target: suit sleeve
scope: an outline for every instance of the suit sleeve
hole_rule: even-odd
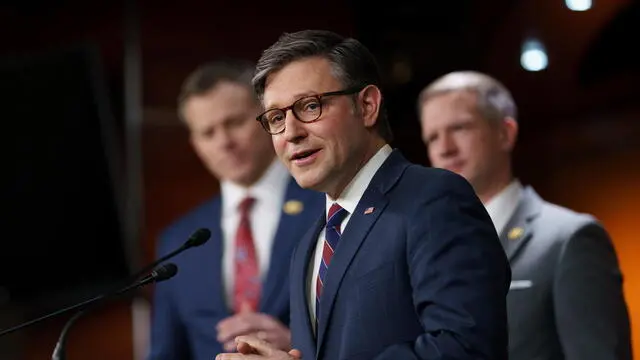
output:
[[[578,228],[569,238],[565,244],[559,259],[555,275],[553,291],[557,329],[561,344],[567,360],[626,360],[631,359],[629,318],[623,292],[621,275],[615,251],[605,230],[594,221]]]
[[[152,305],[151,332],[151,340],[149,352],[147,360],[161,360],[188,359],[189,357],[185,331],[177,310],[175,306],[173,290],[171,281],[155,283]],[[161,245],[158,252],[158,257],[162,256],[169,252],[165,247]],[[166,244],[166,241],[161,241],[160,244]]]
[[[384,350],[376,359],[380,360],[403,359],[433,360],[438,359],[479,359],[506,360],[508,347],[506,300],[511,274],[508,262],[494,227],[486,211],[468,183],[457,176],[445,178],[447,184],[438,197],[423,201],[411,220],[407,242],[407,260],[415,310],[421,319],[424,332],[412,342],[392,345]]]

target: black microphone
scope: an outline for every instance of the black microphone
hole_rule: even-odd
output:
[[[191,235],[185,243],[175,250],[163,256],[140,270],[120,283],[110,291],[106,292],[109,294],[115,294],[122,288],[128,286],[141,276],[158,266],[161,263],[173,257],[190,248],[199,246],[207,242],[211,236],[211,231],[205,228],[200,228],[191,234]],[[11,328],[0,331],[0,337],[40,322],[55,316],[60,315],[72,310],[79,308],[84,302],[55,312],[33,320],[24,323]]]
[[[200,228],[191,234],[191,235],[185,243],[175,250],[163,256],[150,264],[146,266],[130,277],[128,282],[135,280],[143,274],[148,272],[157,266],[161,263],[173,257],[190,248],[199,246],[204,244],[210,239],[211,235],[211,230],[204,228]]]
[[[149,284],[164,281],[169,279],[176,275],[178,271],[178,267],[172,263],[167,263],[157,268],[148,275],[139,281],[114,292],[103,295],[89,300],[66,310],[69,310],[87,305],[98,305],[93,303],[106,299],[112,296],[120,295]],[[59,338],[52,355],[52,360],[62,360],[66,359],[66,345],[67,335],[70,329],[77,320],[92,308],[87,307],[78,312],[68,320],[62,330]]]
[[[206,228],[200,228],[192,233],[188,239],[179,247],[171,252],[154,261],[141,269],[132,275],[129,276],[124,280],[116,285],[115,289],[117,289],[133,282],[141,276],[155,268],[161,263],[178,255],[188,249],[202,245],[210,239],[211,235],[211,231]]]
[[[90,299],[82,302],[59,310],[41,317],[37,318],[0,332],[0,337],[29,326],[56,316],[64,314],[70,311],[75,310],[94,303],[111,296],[116,296],[149,284],[155,282],[166,280],[174,276],[177,272],[177,265],[170,263],[159,268],[141,280],[127,286]]]

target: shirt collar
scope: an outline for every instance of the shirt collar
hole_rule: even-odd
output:
[[[230,181],[221,181],[221,190],[223,201],[223,213],[228,214],[235,213],[240,203],[245,197],[250,196],[255,198],[257,202],[282,201],[288,183],[289,175],[288,171],[278,159],[275,159],[260,179],[255,183],[249,187],[245,187]]]
[[[327,215],[330,207],[335,201],[350,214],[353,214],[361,198],[375,174],[392,152],[392,147],[387,144],[380,148],[377,152],[358,172],[336,200],[332,199],[327,195],[326,198],[326,205],[325,214]]]
[[[519,202],[521,192],[523,188],[521,183],[515,178],[511,183],[489,201],[487,203],[485,207],[491,218],[498,233],[500,234],[513,214]]]

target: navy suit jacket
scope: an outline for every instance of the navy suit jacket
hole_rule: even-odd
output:
[[[302,351],[303,359],[351,360],[472,359],[506,360],[508,344],[506,302],[510,281],[509,265],[495,229],[485,209],[466,180],[452,172],[410,164],[398,151],[394,151],[374,176],[343,232],[328,269],[320,304],[320,317],[316,337],[312,329],[308,311],[307,274],[317,238],[325,222],[324,213],[297,247],[292,259],[291,290],[291,328],[294,347]]]
[[[178,274],[170,280],[157,284],[154,293],[152,316],[151,345],[149,360],[213,360],[218,353],[224,352],[222,346],[217,340],[216,323],[232,314],[225,300],[222,268],[223,236],[220,224],[221,220],[221,197],[215,197],[180,219],[168,228],[161,236],[157,256],[162,256],[176,249],[184,243],[194,231],[200,228],[209,228],[212,233],[211,239],[202,246],[185,251],[172,260],[179,268]],[[300,201],[303,205],[302,211],[298,213],[283,210],[275,238],[268,272],[263,285],[259,310],[278,318],[284,325],[289,325],[289,274],[290,256],[294,248],[311,226],[324,207],[325,196],[321,193],[300,188],[292,178],[287,188],[285,201],[294,200]]]

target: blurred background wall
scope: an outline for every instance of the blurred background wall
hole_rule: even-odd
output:
[[[156,235],[175,217],[218,191],[218,185],[208,174],[188,146],[186,133],[176,118],[175,101],[181,81],[197,64],[223,55],[254,59],[283,32],[320,27],[358,38],[374,52],[384,72],[386,94],[396,139],[394,146],[401,149],[409,159],[429,166],[420,135],[415,103],[418,92],[428,82],[450,70],[474,69],[491,73],[510,88],[520,108],[521,137],[518,144],[515,166],[518,176],[550,201],[598,216],[612,235],[625,277],[625,290],[632,320],[634,348],[640,348],[640,267],[633,260],[640,251],[636,234],[640,211],[640,107],[638,96],[640,61],[634,49],[640,30],[640,4],[630,1],[596,1],[588,11],[572,11],[563,0],[403,1],[382,2],[380,6],[360,0],[311,2],[201,1],[194,0],[168,1],[83,2],[76,0],[4,0],[0,6],[1,70],[14,74],[17,59],[28,56],[49,60],[71,48],[94,49],[96,57],[82,57],[92,65],[90,98],[82,100],[99,109],[79,120],[107,123],[112,134],[104,154],[110,160],[112,196],[119,228],[104,264],[125,262],[129,269],[153,261]],[[135,304],[126,299],[109,303],[79,321],[69,337],[69,358],[132,359],[144,344],[145,305],[151,289],[146,290]],[[0,356],[4,359],[48,359],[67,315],[0,339]],[[95,289],[84,286],[86,291],[64,293],[60,299],[15,300],[10,292],[0,289],[0,328],[6,328],[70,302],[78,301]],[[47,101],[70,88],[63,79],[31,76],[32,84],[47,82],[48,86],[29,98],[29,105],[41,110],[43,124],[52,124],[46,113]],[[41,221],[55,211],[55,207],[34,215],[33,227],[43,233],[24,236],[4,234],[3,241],[23,243],[22,252],[43,246],[47,237]],[[53,130],[8,114],[3,117],[5,139],[16,137],[15,132],[47,133]],[[78,168],[98,161],[80,144],[75,147]],[[95,232],[83,231],[79,243],[97,244]],[[93,261],[90,250],[73,245],[78,257]],[[57,285],[55,277],[41,276],[29,286],[40,287],[39,282]],[[4,270],[23,273],[37,265],[32,257],[33,264]],[[103,280],[120,274],[122,266],[102,273]],[[21,157],[11,150],[3,155],[11,162],[20,162]],[[87,132],[77,125],[66,131],[81,136]],[[72,256],[58,254],[58,263],[70,263]],[[523,50],[536,50],[524,56],[534,62],[522,65]],[[77,183],[79,187],[92,181],[88,176]],[[529,72],[524,66],[541,67]],[[15,210],[5,203],[9,215]]]

